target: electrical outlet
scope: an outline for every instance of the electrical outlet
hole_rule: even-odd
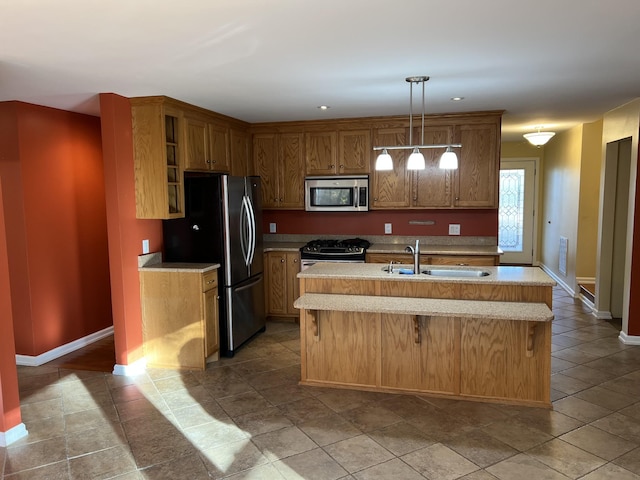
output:
[[[143,241],[142,239],[142,253],[144,254],[148,254],[150,251],[149,239],[144,239]]]
[[[276,233],[276,223],[270,223],[269,226],[269,233]]]
[[[384,226],[384,233],[387,234],[392,234],[392,224],[390,223],[385,223]]]
[[[460,235],[460,224],[449,224],[449,235]]]

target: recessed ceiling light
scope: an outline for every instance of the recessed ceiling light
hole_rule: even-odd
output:
[[[451,97],[451,100],[454,101],[459,101],[464,100],[464,97]]]
[[[318,109],[323,110],[328,110],[330,107],[327,105],[321,105],[317,107]]]

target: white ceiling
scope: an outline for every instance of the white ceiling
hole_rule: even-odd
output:
[[[432,78],[426,85],[427,113],[487,110],[503,110],[503,141],[522,141],[521,135],[539,125],[556,132],[600,118],[605,112],[640,95],[640,1],[634,0],[405,0],[97,0],[0,0],[0,101],[17,100],[69,110],[99,115],[98,92],[112,92],[125,96],[166,95],[250,122],[409,114],[409,84],[403,79],[411,75],[427,75]],[[323,103],[332,107],[325,112],[316,108]],[[450,101],[453,96],[464,96],[463,102]]]

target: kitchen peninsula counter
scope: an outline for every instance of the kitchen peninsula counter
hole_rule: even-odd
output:
[[[551,311],[553,280],[540,269],[532,267],[432,267],[453,270],[482,270],[490,274],[482,277],[455,277],[386,273],[381,264],[345,264],[328,263],[315,265],[299,274],[300,298],[295,302],[301,313],[301,384],[401,393],[421,393],[451,398],[550,407]],[[421,265],[421,270],[429,269],[429,265]]]

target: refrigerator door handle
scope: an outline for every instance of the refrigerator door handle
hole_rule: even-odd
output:
[[[248,222],[249,218],[247,200],[246,194],[242,199],[240,225],[240,240],[242,253],[245,266],[249,266],[249,255],[250,241],[249,224]]]
[[[256,222],[254,210],[253,205],[249,196],[246,196],[247,202],[247,211],[249,219],[249,233],[250,237],[249,246],[249,256],[248,265],[251,265],[253,263],[256,247],[256,237],[257,239],[256,230]]]

